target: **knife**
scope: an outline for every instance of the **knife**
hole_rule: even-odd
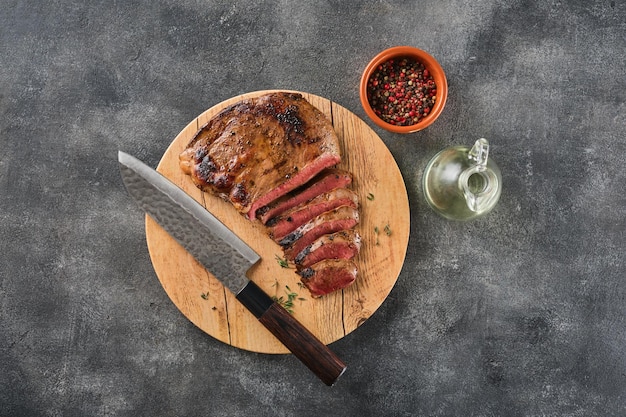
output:
[[[184,191],[159,173],[131,155],[118,151],[118,157],[122,178],[128,192],[145,212],[149,215],[227,288],[234,293],[237,299],[282,343],[305,365],[327,385],[331,386],[346,371],[346,366],[332,351],[246,276],[247,271],[260,260],[260,256],[233,232]]]

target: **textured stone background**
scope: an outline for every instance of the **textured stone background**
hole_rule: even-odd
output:
[[[481,0],[264,2],[179,0],[134,1],[0,0],[0,416],[172,416],[195,415],[224,416],[626,416],[626,163],[626,1],[523,1]],[[216,103],[240,93],[269,88],[296,89],[327,97],[364,118],[357,91],[361,71],[375,54],[386,47],[405,44],[421,47],[437,57],[446,71],[451,92],[442,117],[425,132],[400,137],[374,127],[395,156],[406,181],[411,207],[411,235],[406,264],[389,298],[370,320],[332,347],[350,366],[336,387],[326,388],[292,357],[254,354],[224,345],[199,331],[178,312],[156,280],[145,244],[142,215],[123,189],[115,157],[120,148],[155,166],[171,140],[193,118]],[[486,136],[505,179],[501,202],[489,217],[466,225],[446,221],[429,210],[421,194],[421,176],[427,160],[446,145],[469,143]]]

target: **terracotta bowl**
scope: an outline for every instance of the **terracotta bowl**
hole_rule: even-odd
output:
[[[382,51],[371,60],[365,69],[362,76],[360,84],[360,99],[363,107],[367,115],[379,126],[387,130],[397,133],[411,133],[419,131],[432,124],[440,115],[445,105],[447,97],[448,91],[447,83],[444,71],[438,62],[428,53],[420,49],[408,46],[397,46]],[[429,112],[426,116],[422,116],[415,124],[407,125],[392,124],[384,120],[376,114],[369,101],[368,96],[368,82],[374,73],[379,70],[381,65],[392,59],[395,61],[404,58],[408,58],[420,62],[429,72],[433,79],[436,86],[436,99]]]

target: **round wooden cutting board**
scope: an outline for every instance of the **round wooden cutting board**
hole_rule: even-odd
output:
[[[361,220],[357,228],[362,237],[362,249],[356,260],[359,267],[359,277],[350,287],[317,299],[311,297],[307,289],[299,285],[299,278],[294,269],[282,268],[276,258],[282,256],[281,248],[271,240],[260,223],[247,220],[228,203],[217,197],[201,192],[179,168],[178,156],[199,128],[221,110],[240,100],[261,95],[271,91],[258,91],[231,98],[210,108],[186,126],[169,146],[156,169],[191,195],[253,248],[263,259],[248,272],[249,277],[271,296],[288,299],[288,293],[295,293],[292,310],[294,317],[298,320],[324,343],[329,344],[352,332],[375,312],[386,298],[394,285],[403,265],[409,238],[410,220],[408,197],[402,176],[392,155],[376,133],[353,113],[325,98],[305,93],[300,93],[331,120],[340,140],[342,153],[342,163],[337,167],[350,171],[354,177],[352,188],[359,194]],[[193,323],[214,338],[236,347],[260,353],[288,353],[287,349],[247,311],[221,283],[207,271],[155,222],[146,216],[146,235],[148,248],[155,271],[165,291],[180,311]]]

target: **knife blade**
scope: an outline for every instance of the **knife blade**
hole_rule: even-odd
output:
[[[165,177],[136,158],[119,150],[118,160],[123,181],[128,192],[145,212],[149,215],[201,264],[228,288],[245,307],[283,344],[305,365],[328,386],[333,385],[346,369],[346,365],[324,344],[245,275],[247,271],[260,260],[260,256],[224,224],[184,191]]]

